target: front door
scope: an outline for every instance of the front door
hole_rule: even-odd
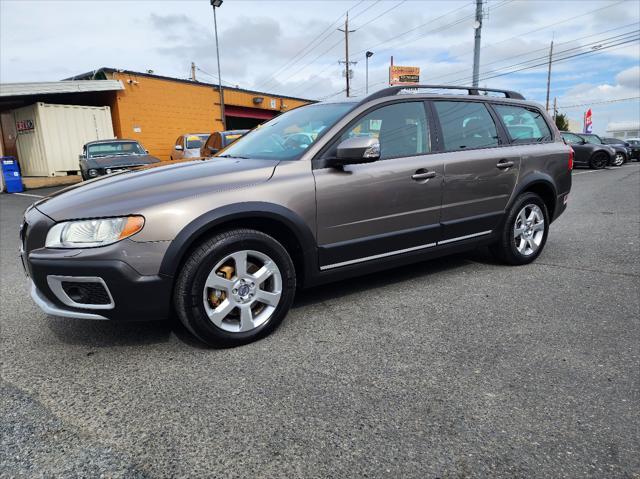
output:
[[[494,231],[502,217],[517,180],[520,164],[519,147],[507,145],[507,139],[499,134],[496,124],[484,102],[462,101],[434,101],[433,105],[440,125],[440,153],[436,156],[443,162],[445,174],[441,217],[442,233],[440,244],[444,244],[489,235]]]
[[[320,250],[319,263],[323,270],[367,261],[435,246],[438,239],[443,171],[442,161],[431,154],[431,132],[424,101],[403,101],[375,108],[355,120],[334,143],[327,156],[334,155],[337,144],[347,138],[355,136],[373,136],[379,139],[381,150],[380,160],[366,164],[348,165],[341,168],[320,168],[314,170],[317,207],[317,237]]]

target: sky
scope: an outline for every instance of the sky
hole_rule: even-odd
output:
[[[395,64],[421,67],[421,83],[471,85],[473,54],[475,1],[465,0],[287,0],[226,0],[217,11],[223,84],[311,99],[342,99],[345,95],[344,65],[337,63],[345,57],[344,27],[345,13],[349,14],[349,57],[353,68],[352,96],[365,96],[365,51],[375,52],[369,61],[369,92],[386,86],[391,55]],[[551,103],[555,97],[560,111],[579,123],[586,108],[592,107],[594,132],[604,133],[609,122],[640,121],[640,2],[636,0],[485,0],[481,43],[480,86],[517,90],[529,98],[545,104],[548,48],[553,39],[555,53],[551,81]],[[197,65],[197,80],[218,83],[212,8],[207,0],[150,0],[136,1],[114,0],[0,0],[0,83],[58,80],[106,66],[181,78],[189,77],[191,61]]]

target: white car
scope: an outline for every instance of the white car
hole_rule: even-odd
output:
[[[192,158],[200,156],[200,148],[207,139],[210,134],[202,133],[195,134],[189,134],[181,135],[176,141],[170,156],[170,160],[177,160],[185,158]]]

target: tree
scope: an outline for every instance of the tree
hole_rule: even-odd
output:
[[[557,127],[560,131],[568,131],[569,129],[569,123],[566,114],[557,114],[555,118],[555,122]]]

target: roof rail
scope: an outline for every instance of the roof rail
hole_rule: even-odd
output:
[[[515,91],[495,89],[475,87],[438,85],[405,85],[403,86],[392,86],[373,93],[362,100],[361,103],[372,100],[389,96],[396,95],[405,90],[422,89],[462,90],[466,90],[468,95],[480,95],[480,92],[494,92],[504,94],[506,98],[514,99],[525,100],[523,95]]]

